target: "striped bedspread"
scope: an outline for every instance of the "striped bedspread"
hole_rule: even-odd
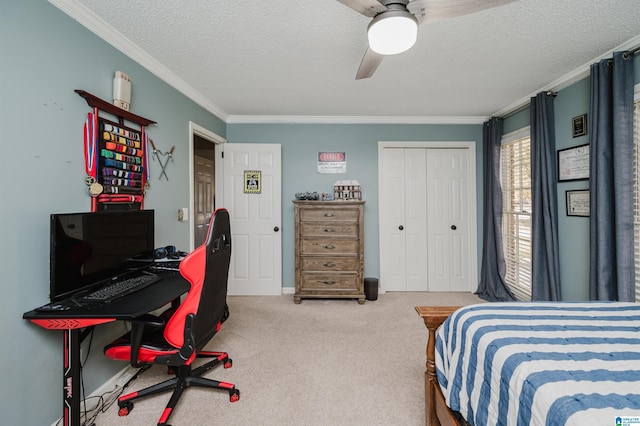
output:
[[[562,425],[597,426],[640,425],[640,304],[620,303],[516,303],[490,303],[468,306],[453,313],[438,330],[436,345],[436,367],[438,379],[449,408],[460,412],[471,425]]]

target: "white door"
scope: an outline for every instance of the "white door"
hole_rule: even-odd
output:
[[[475,188],[475,163],[469,159],[475,159],[475,144],[450,142],[434,143],[425,142],[385,143],[379,144],[380,230],[380,274],[381,288],[387,291],[470,291],[477,286],[475,212],[475,191],[470,192],[468,188]]]
[[[426,252],[426,187],[425,148],[391,148],[383,150],[382,164],[384,179],[380,187],[384,194],[380,198],[380,207],[385,211],[381,214],[380,227],[381,281],[387,291],[427,291],[427,266],[424,256]]]
[[[227,208],[230,215],[232,238],[232,254],[228,282],[228,295],[278,295],[282,293],[281,201],[281,146],[277,144],[224,144],[224,179],[223,202],[221,206]],[[259,176],[251,176],[252,182],[245,182],[245,172],[259,172]]]
[[[469,226],[467,202],[468,198],[468,161],[467,150],[461,149],[428,149],[427,154],[427,222],[428,260],[429,270],[428,275],[429,291],[470,291],[469,272]]]

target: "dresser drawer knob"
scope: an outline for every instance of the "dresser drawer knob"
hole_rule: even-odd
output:
[[[328,262],[323,265],[324,266],[330,268],[337,266],[335,265],[337,264],[330,262]]]
[[[333,245],[327,244],[329,245],[325,245],[324,248],[327,249],[333,249],[336,247]]]
[[[335,230],[331,228],[328,228],[324,229],[324,232],[328,233],[332,233],[336,231]]]
[[[326,280],[322,282],[327,285],[332,285],[336,284],[336,281],[334,280]]]
[[[336,215],[333,213],[331,213],[327,212],[329,213],[324,213],[324,216],[327,217],[333,217]]]

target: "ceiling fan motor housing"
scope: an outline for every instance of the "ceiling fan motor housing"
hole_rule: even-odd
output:
[[[417,34],[418,22],[415,16],[408,11],[406,6],[409,2],[406,0],[390,0],[385,2],[387,10],[377,14],[370,23],[367,31],[370,48],[377,53],[384,55],[391,55],[401,53],[407,50],[413,46],[417,38]]]

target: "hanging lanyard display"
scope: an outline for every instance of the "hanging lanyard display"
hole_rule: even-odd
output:
[[[97,136],[97,132],[94,114],[89,112],[84,127],[84,145],[85,167],[87,175],[96,178],[96,156]]]

